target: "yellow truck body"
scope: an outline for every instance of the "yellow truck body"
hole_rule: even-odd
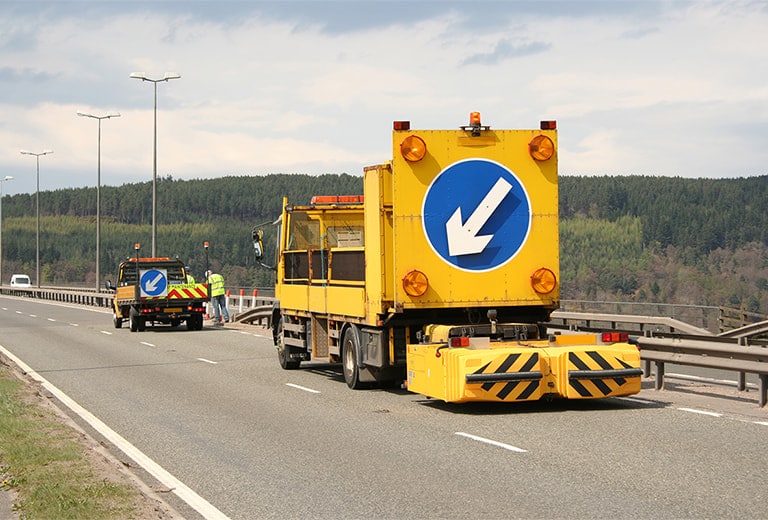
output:
[[[394,122],[391,161],[364,168],[364,196],[320,196],[301,206],[284,201],[277,242],[274,336],[281,365],[287,369],[297,368],[303,360],[318,359],[342,362],[346,382],[351,388],[405,382],[411,391],[451,402],[484,401],[523,401],[545,397],[592,398],[633,394],[640,390],[640,362],[637,348],[625,342],[601,342],[592,335],[546,337],[544,324],[560,303],[558,206],[557,132],[555,122],[543,122],[538,129],[494,130],[482,124],[474,112],[469,125],[452,130],[411,130],[409,122]]]

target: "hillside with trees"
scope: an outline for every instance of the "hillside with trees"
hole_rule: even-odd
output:
[[[768,312],[768,176],[734,179],[692,179],[640,176],[618,177],[588,177],[560,176],[560,226],[562,295],[563,299],[610,300],[744,307],[753,312]],[[250,236],[253,226],[268,228],[278,215],[284,195],[297,204],[308,203],[313,194],[361,194],[362,178],[345,174],[316,176],[278,174],[203,180],[158,180],[158,255],[179,257],[189,263],[196,277],[202,277],[206,264],[223,273],[230,288],[262,288],[272,286],[272,272],[254,264]],[[95,187],[41,192],[41,278],[44,285],[92,286],[95,282]],[[133,254],[133,244],[141,243],[143,256],[151,253],[151,182],[101,187],[101,279],[114,278],[118,262]],[[35,273],[35,197],[32,193],[3,197],[2,208],[3,280],[15,272]],[[211,244],[206,256],[203,244],[206,240]],[[267,239],[268,256],[273,245]]]

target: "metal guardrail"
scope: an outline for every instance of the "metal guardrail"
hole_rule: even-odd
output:
[[[745,337],[736,339],[713,337],[661,337],[645,336],[637,338],[642,360],[655,363],[656,371],[655,386],[657,390],[664,389],[665,363],[670,363],[736,371],[742,373],[756,373],[759,379],[759,406],[764,407],[768,401],[768,348],[763,345],[748,345]],[[746,386],[744,378],[740,377],[739,390],[745,390]],[[646,376],[650,375],[650,367],[646,367]]]
[[[659,331],[663,330],[671,332],[679,331],[684,333],[705,336],[713,335],[710,331],[669,317],[634,315],[575,312],[562,311],[558,310],[551,313],[551,318],[556,321],[561,320],[563,325],[575,325],[590,328],[595,325],[606,324],[608,329],[643,333],[648,330]]]

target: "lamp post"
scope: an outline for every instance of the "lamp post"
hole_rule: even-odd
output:
[[[6,176],[0,180],[0,285],[2,285],[2,279],[3,281],[2,274],[2,183],[13,179],[13,176]]]
[[[37,153],[21,150],[20,153],[26,155],[32,155],[36,157],[36,165],[37,163],[36,172],[36,282],[38,289],[40,286],[40,217],[39,194],[39,157],[42,156],[53,153],[52,149]]]
[[[98,133],[97,156],[97,179],[96,202],[96,289],[96,293],[100,292],[100,163],[101,154],[100,150],[101,146],[101,120],[116,117],[120,117],[120,113],[110,113],[99,116],[88,113],[77,112],[77,116],[92,118],[98,120]]]
[[[151,79],[143,72],[135,72],[130,74],[130,77],[153,83],[154,89],[154,132],[153,155],[153,169],[152,192],[152,240],[151,251],[152,257],[156,257],[157,227],[157,133],[157,84],[160,82],[166,82],[172,79],[178,79],[182,77],[176,73],[166,72],[162,79]]]

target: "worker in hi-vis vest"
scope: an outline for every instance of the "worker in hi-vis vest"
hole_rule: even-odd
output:
[[[210,288],[211,302],[214,312],[214,322],[215,326],[223,326],[221,319],[223,317],[224,322],[229,321],[229,314],[227,308],[226,297],[224,285],[224,277],[220,274],[208,270],[206,273],[208,283]]]

